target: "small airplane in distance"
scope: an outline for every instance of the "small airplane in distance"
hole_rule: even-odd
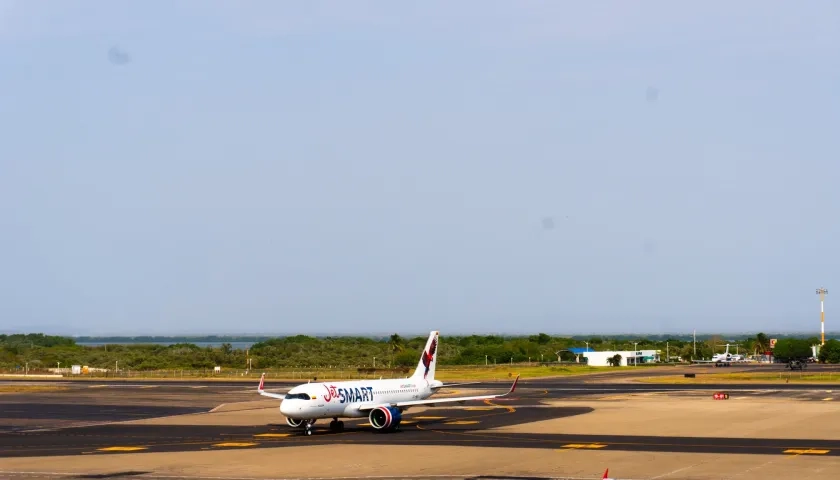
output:
[[[383,432],[397,430],[402,420],[402,412],[411,407],[499,398],[513,393],[519,379],[518,374],[509,391],[503,394],[433,399],[428,399],[441,388],[464,384],[444,384],[434,378],[437,359],[439,332],[432,330],[412,377],[407,378],[308,383],[296,386],[284,394],[265,392],[264,387],[265,373],[261,377],[257,392],[261,395],[282,400],[279,408],[288,425],[295,428],[303,427],[305,435],[311,435],[313,426],[317,419],[333,418],[329,425],[331,431],[342,431],[345,425],[339,418],[369,418],[370,425],[377,431]]]
[[[712,360],[693,360],[692,363],[705,364],[714,364],[715,367],[722,366],[728,367],[733,363],[742,363],[747,361],[743,355],[731,354],[729,351],[730,344],[726,344],[725,352],[713,355]]]

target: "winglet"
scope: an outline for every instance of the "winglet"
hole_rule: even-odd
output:
[[[607,468],[605,471],[604,476],[603,474],[602,480],[604,479],[608,479],[608,473],[609,469]]]
[[[520,375],[518,374],[511,387],[508,393],[507,393],[508,395],[514,392],[518,382]]]
[[[263,391],[264,389],[264,381],[265,373],[262,373],[259,384],[258,389],[258,391]]]

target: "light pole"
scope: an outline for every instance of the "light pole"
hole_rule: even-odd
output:
[[[820,296],[821,312],[821,345],[825,345],[824,314],[824,303],[825,295],[829,292],[824,288],[817,288],[816,293]]]
[[[634,360],[633,364],[635,368],[638,359],[637,342],[634,342]]]
[[[693,358],[696,358],[696,330],[695,328],[693,335],[694,351]]]

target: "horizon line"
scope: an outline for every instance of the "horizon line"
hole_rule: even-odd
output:
[[[67,334],[49,333],[42,331],[20,332],[8,332],[0,331],[0,335],[34,335],[38,334],[76,339],[81,338],[121,338],[144,337],[177,338],[177,337],[192,338],[218,337],[222,338],[233,337],[287,337],[300,335],[314,337],[352,337],[389,336],[395,334],[402,336],[414,335],[423,336],[428,332],[369,332],[347,333],[330,332],[246,333],[155,333]],[[816,337],[820,337],[820,332],[813,332],[798,330],[769,330],[762,332],[749,330],[722,332],[718,331],[658,332],[624,332],[596,333],[592,332],[572,333],[551,333],[543,331],[525,332],[461,332],[455,331],[446,336],[529,336],[543,334],[555,337],[589,336],[594,338],[598,337],[621,336],[689,336],[696,335],[701,336],[716,335],[720,336],[733,335],[756,335],[761,332],[767,335],[812,335]],[[840,335],[840,331],[826,331],[826,335]]]

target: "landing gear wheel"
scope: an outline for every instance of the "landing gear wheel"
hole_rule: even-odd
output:
[[[305,435],[310,436],[313,434],[313,427],[314,421],[306,421],[304,428],[304,431]]]

